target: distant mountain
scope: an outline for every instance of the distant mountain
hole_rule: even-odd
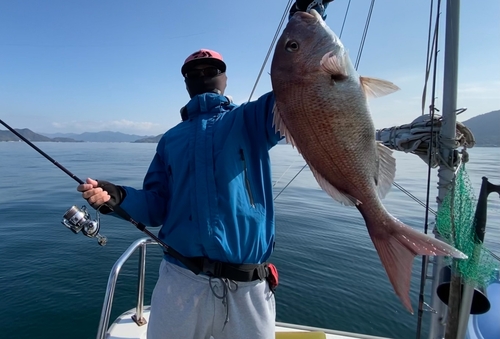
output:
[[[161,138],[164,134],[163,133],[161,134],[156,136],[150,137],[148,137],[134,141],[134,143],[157,143],[159,142]]]
[[[149,137],[141,139],[134,141],[134,143],[158,143],[164,134],[163,133],[161,134],[153,137]],[[284,144],[286,143],[285,139],[279,141],[279,144]]]
[[[38,134],[28,129],[15,129],[22,135],[31,141],[62,142],[77,142],[81,141],[92,142],[121,142],[144,143],[158,143],[163,134],[155,136],[145,136],[126,134],[118,132],[105,131],[99,132],[86,132],[81,134],[67,133],[60,133],[50,134],[44,133]],[[461,122],[472,131],[476,140],[476,146],[481,147],[500,147],[500,110],[498,110],[476,116],[463,122]],[[0,141],[19,141],[19,138],[7,130],[0,130]],[[283,139],[280,143],[284,143]]]
[[[137,140],[149,137],[150,136],[145,136],[126,134],[118,132],[106,131],[102,131],[100,132],[87,132],[79,134],[71,133],[56,133],[52,134],[42,133],[44,135],[48,137],[53,138],[59,137],[68,138],[89,142],[134,142]]]
[[[491,112],[476,116],[467,120],[462,122],[466,126],[471,130],[475,138],[476,142],[476,146],[481,147],[500,147],[500,110],[496,110]]]
[[[28,129],[15,129],[18,133],[27,139],[32,142],[76,142],[78,141],[70,138],[50,138],[40,134],[38,134]],[[15,135],[15,134],[8,130],[0,130],[0,141],[20,141],[20,138]]]

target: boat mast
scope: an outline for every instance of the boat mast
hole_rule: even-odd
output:
[[[444,68],[443,91],[442,123],[440,131],[440,147],[439,151],[444,163],[441,163],[438,170],[438,195],[437,202],[439,210],[445,197],[448,193],[454,183],[455,169],[454,164],[456,129],[457,87],[458,75],[459,34],[460,0],[447,0],[446,5],[446,20],[445,43]],[[450,326],[450,319],[446,317],[447,306],[439,299],[436,292],[437,288],[442,282],[441,270],[445,266],[443,257],[434,257],[431,303],[431,307],[437,313],[431,313],[431,319],[429,339],[441,339],[445,337],[446,326],[445,322]],[[437,238],[443,240],[435,227],[434,231]],[[450,303],[452,303],[452,297],[450,294]]]

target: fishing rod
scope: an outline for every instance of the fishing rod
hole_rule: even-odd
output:
[[[84,205],[80,210],[77,206],[73,206],[67,210],[63,217],[62,223],[68,228],[76,234],[81,231],[86,237],[97,238],[99,245],[103,246],[107,243],[107,238],[99,234],[100,226],[99,214],[97,208],[97,220],[92,220]],[[119,216],[132,224],[141,231],[145,233],[160,245],[173,257],[177,259],[194,272],[200,272],[200,268],[196,266],[188,259],[183,256],[148,230],[144,224],[135,220],[124,210],[119,206],[112,206],[104,204]],[[0,123],[35,150],[47,159],[80,184],[86,183],[63,166],[6,123],[0,119]]]

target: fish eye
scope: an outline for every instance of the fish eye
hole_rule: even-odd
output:
[[[299,44],[294,40],[290,40],[286,43],[285,48],[286,50],[290,52],[294,52],[298,50],[299,48]]]

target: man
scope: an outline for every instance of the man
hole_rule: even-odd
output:
[[[256,338],[269,339],[275,336],[275,310],[274,289],[278,280],[275,267],[266,263],[274,248],[275,228],[271,170],[269,150],[281,140],[273,125],[273,113],[274,97],[272,92],[263,95],[256,101],[237,106],[224,96],[227,80],[225,63],[219,52],[203,49],[189,55],[181,69],[191,100],[181,110],[182,122],[165,133],[159,142],[141,189],[115,185],[105,181],[89,179],[77,188],[90,205],[104,213],[111,213],[111,208],[118,205],[134,219],[150,226],[162,226],[158,236],[203,272],[196,275],[173,255],[166,253],[160,266],[159,277],[152,296],[150,317],[148,327],[148,339],[183,338]],[[293,5],[290,14],[313,6],[321,15],[330,0],[321,1],[302,0]]]

